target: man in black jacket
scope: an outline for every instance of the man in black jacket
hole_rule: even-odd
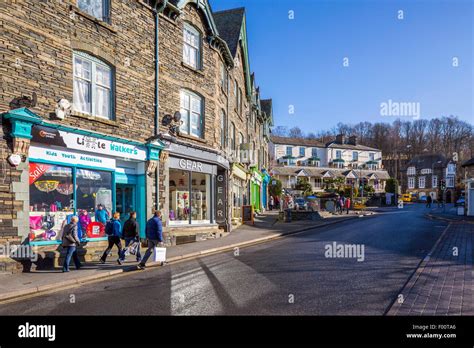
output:
[[[130,216],[128,220],[124,223],[122,232],[122,236],[125,241],[125,247],[122,251],[120,258],[121,262],[125,260],[125,253],[129,245],[135,242],[138,243],[136,256],[137,262],[141,262],[140,246],[139,225],[136,219],[136,212],[131,211],[129,216]]]

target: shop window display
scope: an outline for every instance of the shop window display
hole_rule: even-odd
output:
[[[188,171],[170,169],[170,179],[169,183],[170,193],[170,210],[169,215],[170,225],[195,224],[210,223],[210,205],[211,199],[210,195],[211,183],[210,184],[211,176],[207,174],[186,172]]]
[[[72,216],[77,214],[79,218],[78,238],[96,238],[105,236],[104,225],[95,221],[97,207],[100,203],[109,214],[112,210],[112,173],[103,171],[93,171],[39,163],[30,163],[29,173],[30,195],[30,210],[29,214],[30,226],[29,240],[34,242],[45,241],[60,241],[63,226],[70,222]],[[74,176],[76,180],[76,186],[74,187]],[[74,189],[77,193],[74,197]]]
[[[102,223],[95,221],[96,213],[100,204],[105,211],[108,217],[111,217],[112,209],[112,172],[78,169],[76,171],[76,200],[77,204],[81,235],[91,238],[104,236],[104,227]]]
[[[29,215],[30,225],[30,233],[29,237],[30,241],[51,241],[60,240],[60,232],[64,224],[74,213],[73,184],[73,176],[72,169],[65,167],[35,163],[30,163],[29,175],[30,193],[30,211]]]

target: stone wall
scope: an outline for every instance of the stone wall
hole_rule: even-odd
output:
[[[79,10],[74,0],[58,1],[2,1],[0,5],[0,26],[2,30],[0,41],[0,113],[7,112],[11,101],[19,97],[37,95],[37,104],[29,109],[43,118],[65,125],[94,131],[143,142],[154,134],[154,18],[152,10],[140,1],[111,1],[110,23],[102,22]],[[114,118],[109,120],[74,112],[63,120],[54,120],[54,112],[58,99],[63,98],[73,102],[73,51],[83,51],[109,64],[114,72]],[[27,237],[29,228],[25,214],[28,214],[28,166],[26,161],[15,169],[5,160],[12,152],[12,141],[9,136],[11,126],[0,117],[0,243],[21,241]]]

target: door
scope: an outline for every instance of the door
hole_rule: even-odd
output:
[[[135,185],[117,184],[116,187],[116,211],[120,213],[120,219],[122,223],[128,219],[130,211],[136,211],[136,192]]]

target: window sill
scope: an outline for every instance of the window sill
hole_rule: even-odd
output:
[[[205,139],[193,136],[186,134],[181,133],[180,132],[179,137],[184,139],[196,141],[201,143],[205,144],[207,143]]]
[[[205,75],[202,69],[197,69],[183,62],[181,62],[181,65],[186,68],[192,71],[197,74],[202,75],[200,76],[205,76]]]
[[[105,124],[116,127],[119,127],[119,125],[117,121],[104,119],[104,118],[93,116],[76,111],[72,111],[70,115],[71,116],[88,120],[96,122]]]
[[[102,27],[107,29],[113,33],[117,33],[119,31],[114,26],[95,17],[83,11],[76,6],[74,5],[70,5],[70,11],[72,11],[77,14],[101,26]]]

